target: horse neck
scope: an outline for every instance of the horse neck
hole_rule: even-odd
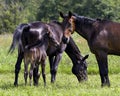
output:
[[[47,39],[45,39],[41,47],[44,47],[42,48],[46,51],[48,48],[49,44],[49,40]]]
[[[50,22],[49,24],[51,27],[53,31],[52,31],[54,35],[55,33],[56,37],[59,37],[57,38],[60,43],[61,41],[63,36],[64,28],[63,24],[60,22],[53,20],[55,21]]]
[[[94,31],[93,25],[91,24],[92,25],[83,24],[85,23],[81,24],[81,26],[79,23],[77,27],[76,25],[76,30],[75,31],[85,39],[88,41],[91,39],[91,36]]]

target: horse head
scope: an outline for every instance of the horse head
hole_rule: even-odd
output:
[[[55,37],[55,36],[54,32],[51,31],[53,31],[47,23],[46,25],[48,30],[47,33],[49,39],[51,44],[56,47],[59,47],[60,45],[60,44]]]
[[[76,62],[80,64],[73,65],[72,70],[72,74],[73,72],[74,76],[75,74],[79,82],[85,80],[87,80],[87,64],[85,60],[87,59],[89,55],[87,55],[81,59],[81,61]]]
[[[68,16],[62,14],[64,13],[60,12],[60,15],[63,19],[62,26],[64,26],[63,29],[64,27],[63,31],[64,30],[63,42],[66,43],[68,43],[71,35],[74,31],[75,29],[74,23],[71,23],[71,20],[70,22],[72,14],[69,12]]]

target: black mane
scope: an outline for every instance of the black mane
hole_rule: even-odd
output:
[[[60,22],[56,20],[52,20],[51,23],[55,23],[59,25],[61,25],[61,23]]]
[[[89,25],[93,24],[96,20],[96,19],[89,18],[84,16],[80,16],[76,14],[73,15],[76,17],[77,17],[77,21],[76,24],[78,22],[82,24]]]

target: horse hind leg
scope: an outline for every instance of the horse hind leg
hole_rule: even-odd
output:
[[[19,53],[18,54],[17,61],[15,65],[15,77],[14,86],[18,86],[18,78],[19,72],[21,68],[21,65],[23,57],[23,53],[21,52]]]
[[[32,63],[30,67],[29,76],[30,81],[30,85],[31,87],[32,83],[33,71],[35,63]]]
[[[25,86],[27,83],[28,71],[28,64],[25,60],[24,65],[24,74]]]
[[[37,86],[38,84],[39,78],[40,78],[39,65],[37,63],[33,71],[33,78],[34,86]]]
[[[101,80],[101,86],[104,87],[102,86],[106,86],[110,87],[110,83],[108,73],[108,67],[107,54],[104,52],[100,52],[97,54],[95,54],[96,58],[98,63],[99,69]]]

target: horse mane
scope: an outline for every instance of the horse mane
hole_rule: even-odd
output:
[[[60,25],[62,24],[60,22],[56,20],[53,20],[49,23],[54,23]]]
[[[98,21],[102,23],[104,23],[111,22],[111,21],[106,19],[96,18],[96,21]]]
[[[79,20],[82,24],[89,25],[93,24],[96,20],[97,19],[89,18],[84,16],[80,16],[76,14],[73,14],[73,16],[77,17],[77,21],[79,22]]]

